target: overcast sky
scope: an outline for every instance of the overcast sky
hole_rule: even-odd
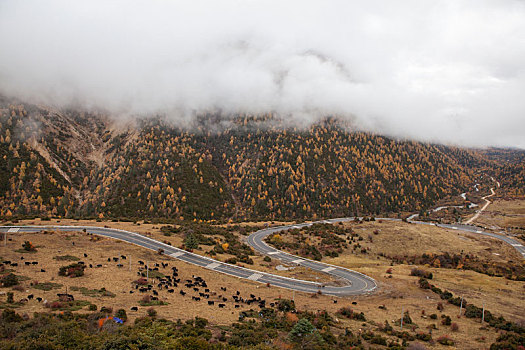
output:
[[[488,145],[525,147],[525,2],[514,0],[389,1],[225,0],[186,1],[136,0],[1,0],[0,5],[0,93],[28,100],[58,105],[81,103],[87,108],[105,108],[117,116],[164,113],[173,118],[186,118],[194,112],[217,110],[254,113],[277,111],[299,125],[305,125],[329,114],[353,119],[365,129],[397,136],[473,146]]]

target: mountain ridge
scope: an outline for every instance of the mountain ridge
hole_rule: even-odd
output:
[[[223,117],[211,114],[196,118],[195,129],[181,128],[174,122],[158,118],[138,120],[133,124],[119,125],[107,116],[73,109],[61,110],[21,103],[9,103],[4,100],[0,105],[0,138],[2,182],[0,186],[0,216],[6,217],[29,215],[104,218],[127,218],[146,217],[176,220],[197,220],[298,219],[339,216],[360,213],[369,215],[424,210],[436,202],[465,191],[482,171],[510,171],[498,158],[476,150],[397,139],[349,129],[333,117],[304,129],[285,128],[274,115]]]

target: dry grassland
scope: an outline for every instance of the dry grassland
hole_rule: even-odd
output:
[[[511,199],[513,200],[497,199],[490,204],[484,212],[480,215],[475,223],[480,225],[495,229],[503,229],[508,228],[512,231],[515,231],[511,228],[520,227],[519,233],[525,233],[525,200]]]
[[[496,262],[519,258],[512,248],[493,239],[432,227],[387,221],[358,224],[349,223],[364,239],[360,244],[370,248],[368,254],[346,252],[336,258],[322,259],[329,263],[355,269],[376,279],[380,290],[369,296],[337,298],[322,295],[315,296],[260,284],[217,273],[172,259],[130,244],[104,238],[98,241],[83,233],[25,234],[13,234],[6,248],[0,248],[0,255],[5,259],[21,262],[20,257],[24,256],[26,260],[39,262],[38,266],[19,266],[14,273],[31,278],[23,283],[25,291],[15,291],[15,300],[23,298],[30,294],[52,301],[57,299],[56,293],[65,291],[65,287],[79,300],[87,300],[99,307],[125,308],[130,319],[145,315],[147,308],[138,305],[144,294],[136,292],[129,294],[140,267],[138,260],[170,263],[167,268],[160,271],[169,274],[172,266],[178,266],[182,280],[198,275],[206,280],[211,291],[225,295],[229,299],[224,309],[208,305],[205,300],[198,302],[190,298],[198,293],[182,287],[188,293],[185,297],[178,294],[181,284],[172,295],[162,289],[158,298],[169,304],[155,307],[160,316],[171,320],[192,318],[197,315],[208,319],[213,324],[229,324],[237,320],[240,311],[258,307],[241,304],[241,308],[235,309],[231,297],[238,289],[244,297],[254,294],[267,300],[268,305],[280,297],[291,298],[294,294],[298,310],[326,310],[332,313],[345,306],[366,315],[368,322],[338,319],[341,329],[347,327],[357,332],[376,328],[375,324],[399,320],[402,310],[408,311],[420,331],[427,332],[427,327],[433,324],[438,328],[432,332],[434,339],[443,334],[450,335],[461,349],[485,349],[497,338],[497,332],[490,328],[481,328],[479,321],[457,316],[460,308],[444,303],[446,309],[440,313],[436,308],[440,298],[431,291],[420,289],[417,285],[418,278],[409,276],[412,265],[394,265],[391,277],[386,273],[391,261],[378,255],[437,253],[454,253],[467,252]],[[525,306],[525,283],[487,276],[476,272],[423,267],[435,274],[432,283],[480,306],[485,302],[485,307],[496,315],[501,315],[513,321],[525,321],[522,311]],[[160,232],[159,225],[62,220],[56,224],[103,225],[148,234],[157,239],[168,240],[174,245],[180,245],[182,237],[164,237]],[[88,265],[103,264],[102,268],[87,268],[83,277],[75,278],[58,277],[58,268],[70,262],[54,260],[54,256],[67,254],[79,257]],[[104,288],[117,295],[113,298],[84,296],[78,291],[71,291],[72,286],[94,289]],[[60,283],[62,289],[47,291],[37,290],[30,285],[31,281]],[[35,300],[31,300],[26,304],[18,308],[19,313],[49,310]],[[450,332],[450,326],[441,325],[439,317],[442,313],[448,315],[459,325],[459,332]],[[129,271],[129,260],[123,260],[124,268],[118,268],[116,262],[107,262],[107,258],[122,255],[132,256],[132,271]],[[251,268],[275,272],[274,261],[269,264],[256,257]],[[38,249],[37,253],[23,254],[17,252],[24,240],[30,240]],[[318,277],[311,272],[304,272],[304,279]],[[435,312],[439,319],[433,320],[427,316]],[[136,312],[129,310],[133,306],[140,306]],[[446,348],[438,344],[430,348]],[[220,287],[227,287],[227,292],[220,291]],[[379,305],[385,305],[387,310],[379,309]],[[303,273],[298,268],[292,273]],[[5,301],[5,296],[0,296],[0,301]],[[209,300],[218,300],[216,295]],[[369,234],[374,242],[369,242]],[[47,272],[39,272],[42,267]],[[81,312],[88,312],[85,307]]]

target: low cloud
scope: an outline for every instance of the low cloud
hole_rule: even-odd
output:
[[[102,108],[118,116],[165,114],[173,119],[186,120],[195,114],[210,111],[257,113],[274,111],[303,126],[327,115],[351,118],[362,128],[401,137],[471,146],[511,146],[525,148],[525,2],[495,0],[403,1],[321,1],[227,0],[223,1],[99,0],[82,1],[60,0],[3,0],[0,5],[0,93],[30,101],[61,106],[74,104],[89,108]]]

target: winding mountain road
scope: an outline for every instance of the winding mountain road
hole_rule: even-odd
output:
[[[21,232],[39,232],[45,230],[72,231],[83,232],[111,238],[123,241],[156,251],[163,249],[165,255],[218,272],[253,281],[283,288],[310,293],[316,293],[320,291],[324,294],[335,296],[344,296],[368,294],[372,292],[377,288],[377,284],[372,278],[355,271],[341,267],[303,258],[275,249],[264,242],[264,238],[276,232],[294,228],[299,228],[312,225],[314,223],[303,223],[293,225],[265,228],[254,233],[247,238],[247,243],[260,253],[282,261],[289,264],[294,264],[306,267],[321,273],[329,274],[344,282],[342,286],[324,285],[317,282],[294,279],[229,264],[177,248],[134,232],[111,228],[92,226],[0,226],[0,232],[16,233]],[[473,226],[465,225],[437,224],[415,221],[410,223],[430,225],[484,235],[501,240],[513,246],[525,259],[525,247],[517,241],[508,237],[488,232],[484,232]],[[317,221],[316,223],[334,223],[354,220],[353,217]],[[376,218],[380,220],[399,221],[401,219],[384,218]]]
[[[491,194],[483,197],[481,198],[486,202],[484,206],[478,211],[476,212],[474,216],[473,216],[465,222],[465,224],[469,224],[476,220],[480,215],[491,203],[491,201],[486,199],[495,195],[495,190],[494,192],[493,188],[490,188]]]

